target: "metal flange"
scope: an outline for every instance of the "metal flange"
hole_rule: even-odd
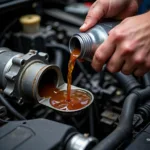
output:
[[[7,81],[6,88],[5,86],[4,93],[7,95],[11,97],[14,97],[18,99],[18,101],[20,101],[22,100],[21,87],[21,80],[22,76],[27,68],[32,64],[38,62],[46,64],[48,64],[48,55],[47,53],[39,52],[38,54],[38,52],[34,50],[30,50],[28,53],[19,57],[17,57],[17,56],[12,59],[12,64],[9,70],[5,75],[5,77]]]

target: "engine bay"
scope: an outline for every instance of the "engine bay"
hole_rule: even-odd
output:
[[[4,0],[0,2],[0,53],[0,85],[1,89],[0,98],[0,150],[21,150],[25,149],[50,150],[113,150],[146,150],[150,149],[150,73],[145,74],[143,77],[136,77],[132,75],[125,75],[120,72],[112,74],[104,66],[101,72],[95,72],[92,68],[90,62],[84,61],[83,62],[77,61],[72,76],[72,88],[76,90],[82,90],[86,92],[90,95],[92,99],[87,108],[67,112],[63,111],[59,111],[51,106],[48,99],[43,99],[40,93],[41,88],[45,90],[44,87],[47,83],[55,84],[61,90],[66,89],[67,83],[68,64],[70,56],[70,52],[68,47],[69,41],[73,34],[79,32],[79,28],[82,24],[89,8],[93,1],[68,0],[64,1],[58,0]],[[30,20],[36,22],[34,27]],[[25,16],[25,22],[20,19]]]

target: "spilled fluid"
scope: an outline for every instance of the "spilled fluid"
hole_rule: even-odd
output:
[[[61,110],[76,110],[84,107],[89,104],[90,100],[90,99],[89,95],[85,92],[81,90],[72,90],[71,88],[72,78],[72,74],[75,64],[76,61],[80,53],[81,52],[77,49],[74,49],[71,54],[70,59],[68,65],[68,70],[67,83],[68,81],[67,87],[67,91],[65,90],[62,91],[57,88],[53,85],[47,84],[43,85],[45,86],[39,89],[39,93],[41,97],[50,97],[50,104],[54,107]]]

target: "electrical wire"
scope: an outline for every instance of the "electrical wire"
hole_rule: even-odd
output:
[[[92,105],[89,109],[89,123],[90,135],[93,136],[95,135],[95,132],[94,125],[95,127],[94,122],[94,116],[93,107]]]
[[[66,52],[70,54],[68,47],[62,44],[57,43],[55,44],[46,43],[46,47],[48,48],[52,48],[61,49]]]
[[[19,113],[13,106],[11,106],[3,96],[4,95],[0,94],[0,102],[4,105],[5,105],[8,110],[19,119],[22,120],[26,120],[26,118]]]
[[[4,120],[0,118],[0,123],[8,123],[9,121]]]
[[[15,19],[11,22],[10,22],[8,26],[5,27],[5,29],[3,29],[2,33],[0,35],[0,40],[2,41],[3,36],[7,33],[5,32],[8,32],[13,25],[18,21],[18,18]],[[0,47],[3,43],[0,42]],[[4,42],[4,41],[3,40],[3,42]]]

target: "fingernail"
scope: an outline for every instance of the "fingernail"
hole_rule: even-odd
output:
[[[85,22],[80,28],[80,29],[84,29],[86,26]]]

